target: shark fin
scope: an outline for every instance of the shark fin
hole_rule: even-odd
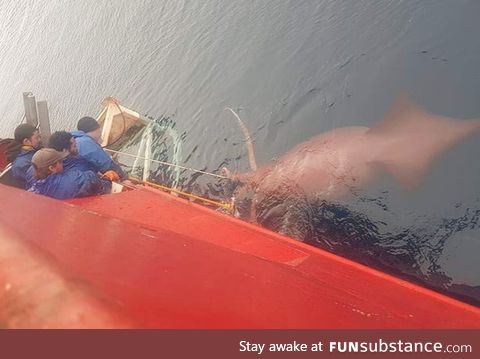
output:
[[[458,120],[429,113],[415,105],[406,95],[401,95],[381,121],[370,129],[367,133],[371,141],[379,141],[381,146],[375,162],[382,165],[406,187],[411,188],[419,184],[434,162],[439,156],[464,139],[480,130],[480,120]]]

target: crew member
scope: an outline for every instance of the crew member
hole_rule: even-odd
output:
[[[116,164],[108,154],[104,151],[99,142],[101,137],[101,130],[97,121],[90,117],[84,117],[79,120],[77,127],[78,131],[73,131],[72,134],[76,141],[79,155],[87,161],[94,167],[96,172],[105,173],[108,171],[113,171],[118,175],[117,178],[110,178],[113,180],[126,179],[127,175],[118,164]]]
[[[31,161],[33,156],[42,145],[41,137],[39,132],[34,125],[26,124],[21,124],[14,130],[14,141],[9,146],[7,153],[7,158],[9,162],[12,162],[12,174],[19,187],[27,189],[31,186],[34,180],[33,171],[31,168]]]
[[[50,148],[46,148],[38,151],[32,156],[32,166],[34,171],[35,181],[29,190],[31,192],[47,196],[58,199],[68,199],[110,193],[111,189],[111,182],[100,178],[92,171],[81,171],[77,169],[64,170],[63,163],[63,159],[68,156],[68,152],[60,152]]]

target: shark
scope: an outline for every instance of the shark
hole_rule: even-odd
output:
[[[430,113],[417,105],[406,95],[401,95],[380,121],[371,126],[355,126],[339,127],[317,135],[297,145],[278,159],[257,167],[252,139],[248,130],[238,114],[232,108],[227,108],[237,119],[244,135],[250,164],[250,171],[235,174],[226,168],[222,169],[223,174],[236,185],[233,195],[234,202],[241,198],[249,197],[251,222],[256,222],[256,208],[261,201],[273,193],[284,191],[291,191],[326,201],[333,201],[347,198],[357,191],[375,182],[381,174],[386,172],[392,175],[404,188],[412,190],[419,185],[442,154],[468,137],[480,133],[480,119],[456,119]]]

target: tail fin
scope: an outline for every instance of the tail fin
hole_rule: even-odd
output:
[[[480,131],[480,120],[459,120],[432,114],[418,107],[405,96],[401,96],[386,115],[383,120],[369,130],[366,134],[374,141],[382,142],[381,150],[375,161],[380,163],[404,185],[408,187],[413,187],[419,183],[427,172],[435,159],[452,147],[469,136]]]
[[[224,109],[229,111],[234,115],[237,120],[240,127],[243,133],[246,143],[251,170],[256,171],[257,169],[257,165],[254,150],[253,143],[248,129],[239,116],[234,110],[228,107]]]

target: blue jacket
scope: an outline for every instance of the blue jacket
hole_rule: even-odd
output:
[[[63,161],[63,166],[65,171],[67,170],[76,169],[82,171],[89,171],[96,172],[96,171],[92,164],[84,159],[83,157],[79,156],[68,155]]]
[[[75,169],[70,170],[50,175],[44,179],[35,181],[28,191],[35,193],[62,200],[81,197],[103,194],[110,192],[111,188],[111,182],[102,180],[92,171],[82,171]]]
[[[32,158],[36,151],[35,149],[27,150],[22,149],[20,153],[12,163],[12,174],[15,179],[21,187],[27,189],[32,185],[34,181],[33,168],[31,168],[31,164]]]
[[[126,174],[119,165],[114,162],[110,156],[106,153],[98,142],[83,131],[73,131],[72,134],[76,141],[79,154],[82,157],[92,165],[96,172],[100,172],[103,173],[109,170],[113,170],[123,179],[127,178]]]

